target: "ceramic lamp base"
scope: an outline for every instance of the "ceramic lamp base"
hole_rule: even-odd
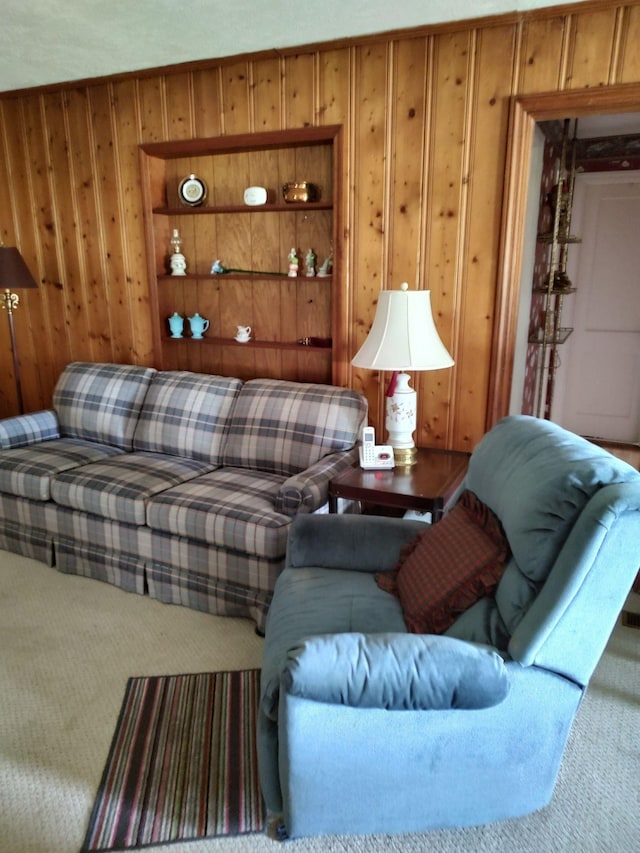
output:
[[[413,438],[413,433],[416,427],[417,394],[409,385],[410,375],[400,371],[397,375],[393,396],[387,397],[386,414],[386,426],[389,436],[388,443],[393,448],[395,464],[399,466],[414,464],[418,455]]]
[[[415,464],[417,460],[417,449],[415,446],[411,448],[393,448],[394,461],[396,467],[406,467]]]

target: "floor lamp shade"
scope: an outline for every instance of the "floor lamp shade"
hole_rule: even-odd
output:
[[[409,385],[407,370],[434,370],[453,367],[454,361],[439,336],[433,319],[429,291],[409,291],[408,286],[405,282],[398,291],[385,290],[380,292],[373,325],[364,343],[352,361],[353,366],[376,370],[392,371],[394,375],[387,394],[386,425],[389,435],[389,443],[394,449],[394,456],[397,464],[411,464],[417,456],[412,434],[416,427],[417,400],[416,393]]]
[[[24,412],[20,374],[20,370],[13,317],[13,313],[19,303],[19,295],[13,291],[19,289],[36,288],[37,285],[17,248],[0,245],[0,303],[7,312],[13,360],[17,399],[20,413]]]

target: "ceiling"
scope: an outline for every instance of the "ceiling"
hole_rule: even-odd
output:
[[[0,92],[104,76],[203,59],[211,59],[264,50],[289,47],[444,22],[558,5],[557,0],[391,0],[3,0],[0,33]],[[568,0],[576,4],[586,0]]]

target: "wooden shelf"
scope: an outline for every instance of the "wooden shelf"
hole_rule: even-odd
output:
[[[156,366],[162,369],[191,370],[250,378],[268,375],[279,379],[344,384],[343,365],[331,343],[344,339],[341,257],[342,234],[341,201],[342,127],[328,126],[146,144],[139,146],[147,259]],[[186,326],[183,338],[170,338],[166,318],[174,314],[189,316],[196,312],[211,322],[211,330],[233,330],[239,321],[252,327],[257,338],[241,345],[231,337],[208,336],[193,340]],[[182,180],[190,173],[197,174],[211,192],[203,205],[191,207],[180,203],[178,189]],[[312,182],[320,191],[319,201],[284,202],[280,189],[291,180]],[[178,228],[189,271],[185,276],[173,276],[168,265],[174,230]],[[319,267],[328,256],[334,258],[331,276],[305,276],[305,252],[312,249]],[[270,202],[254,206],[242,204],[244,190],[253,183],[270,188]],[[234,272],[215,274],[210,272],[215,257],[233,259]],[[289,276],[287,255],[293,246],[299,259],[298,276]],[[252,351],[254,358],[242,358],[241,347]],[[307,338],[313,345],[300,343]],[[172,346],[181,342],[190,346]]]
[[[546,287],[533,287],[533,292],[549,294],[554,295],[566,295],[571,294],[576,292],[577,288],[573,287],[569,288],[552,288],[550,289]]]
[[[573,331],[574,328],[564,327],[558,329],[555,335],[551,335],[547,337],[539,338],[533,336],[529,338],[529,343],[540,345],[560,345],[565,343]]]
[[[582,242],[582,238],[573,235],[563,236],[559,236],[554,239],[553,233],[547,232],[537,234],[537,241],[541,243],[550,245],[554,243],[561,245],[578,244]]]
[[[302,344],[295,342],[274,341],[252,340],[245,343],[240,343],[231,338],[208,336],[195,339],[188,335],[179,338],[175,338],[171,336],[165,336],[166,342],[175,343],[185,342],[196,344],[221,345],[246,349],[267,349],[284,350],[326,352],[331,352],[331,345],[322,346]]]
[[[321,210],[330,210],[334,207],[332,202],[313,202],[269,203],[257,206],[239,205],[204,206],[194,206],[154,207],[152,212],[157,215],[172,216],[195,215],[205,215],[247,213],[276,213]]]
[[[275,280],[280,281],[285,280],[292,283],[299,282],[311,282],[320,281],[330,283],[332,282],[332,276],[311,276],[299,275],[296,277],[290,277],[286,272],[281,273],[235,273],[213,274],[198,274],[189,273],[183,276],[176,276],[169,274],[161,274],[157,275],[158,281],[169,281],[177,283],[181,281],[218,280]]]

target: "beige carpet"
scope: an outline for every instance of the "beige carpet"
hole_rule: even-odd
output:
[[[134,675],[194,672],[259,667],[262,643],[248,621],[214,617],[129,594],[99,582],[62,574],[35,562],[0,551],[0,853],[78,853],[114,729],[127,678]],[[317,838],[286,842],[281,850],[346,853],[381,853],[385,851],[432,851],[443,853],[490,851],[540,853],[563,851],[625,851],[640,850],[640,631],[620,626],[616,629],[576,721],[552,805],[543,811],[522,819],[474,829],[399,836]],[[275,853],[280,845],[263,835],[152,847],[156,853]]]

